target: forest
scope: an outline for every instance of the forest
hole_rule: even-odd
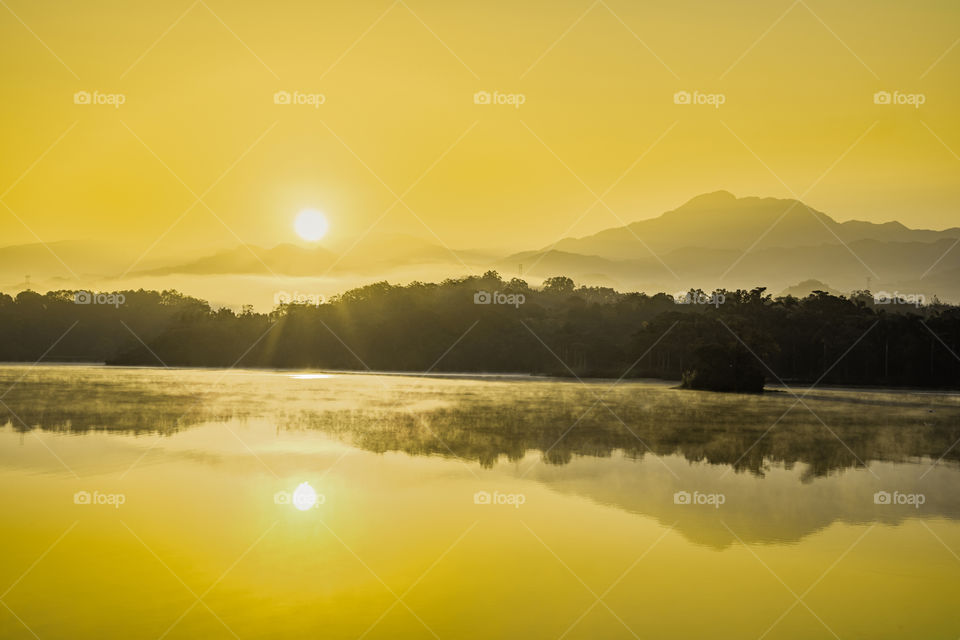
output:
[[[588,378],[659,378],[679,381],[686,387],[724,391],[761,391],[765,382],[960,388],[960,307],[933,301],[928,304],[878,298],[866,290],[843,297],[816,290],[805,298],[771,296],[762,286],[751,290],[690,291],[683,295],[616,292],[612,288],[579,286],[564,276],[552,277],[537,288],[520,279],[505,280],[492,270],[483,275],[399,286],[381,282],[351,290],[322,302],[280,304],[268,313],[212,307],[208,302],[172,291],[125,291],[98,293],[63,290],[41,294],[26,290],[13,297],[0,293],[0,362],[89,362],[137,366],[246,367],[448,373],[510,373]]]

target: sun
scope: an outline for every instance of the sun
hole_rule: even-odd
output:
[[[308,482],[303,482],[294,490],[292,498],[292,503],[298,510],[305,511],[317,505],[318,497],[315,491]]]
[[[311,242],[317,242],[325,236],[328,230],[328,222],[326,217],[322,212],[311,209],[306,209],[299,212],[294,222],[294,228],[297,234],[304,240]]]

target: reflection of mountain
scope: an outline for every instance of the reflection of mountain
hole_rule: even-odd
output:
[[[871,467],[877,476],[862,468],[846,470],[818,479],[816,483],[801,483],[797,481],[805,469],[772,465],[763,479],[739,474],[725,474],[725,469],[686,461],[678,456],[665,457],[662,462],[647,459],[640,465],[616,455],[612,460],[580,459],[563,468],[539,465],[526,476],[562,493],[579,496],[617,508],[655,518],[665,526],[672,526],[692,541],[719,549],[738,543],[731,530],[746,543],[795,542],[836,522],[898,524],[911,517],[960,519],[960,494],[956,489],[960,474],[957,466],[939,467],[921,480],[926,467],[909,464],[873,463]],[[875,492],[894,489],[905,494],[923,494],[925,502],[920,510],[910,505],[878,505],[873,502]],[[680,491],[723,494],[725,503],[720,507],[675,504],[673,495]]]
[[[736,543],[732,530],[747,543],[795,541],[837,522],[896,524],[913,517],[960,518],[960,454],[952,446],[960,435],[960,399],[952,395],[816,390],[803,399],[830,428],[801,406],[779,419],[795,400],[787,393],[747,397],[676,390],[659,383],[621,383],[603,399],[610,409],[594,403],[605,387],[553,381],[449,379],[341,374],[311,381],[268,372],[233,371],[228,384],[218,385],[222,372],[197,370],[110,369],[85,367],[0,368],[0,388],[19,381],[3,399],[17,417],[0,407],[0,423],[23,432],[25,427],[78,432],[93,430],[161,434],[235,420],[294,431],[323,433],[375,453],[398,451],[417,457],[426,470],[430,457],[456,458],[517,480],[520,476],[556,491],[656,519],[693,541],[720,549]],[[273,443],[258,453],[274,464],[270,456],[302,456],[304,468],[316,469],[322,447],[313,450],[299,442],[289,451]],[[924,507],[873,504],[873,494],[880,490],[925,494]],[[675,504],[673,494],[679,491],[724,494],[722,508]],[[238,456],[253,463],[246,448],[234,447]],[[946,457],[926,475],[930,461]]]

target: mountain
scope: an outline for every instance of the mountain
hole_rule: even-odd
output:
[[[83,277],[86,273],[120,270],[128,267],[135,257],[134,253],[124,248],[111,247],[107,244],[83,240],[23,244],[0,247],[0,278],[7,279],[12,277],[21,282],[26,274],[30,274],[32,279],[57,277],[64,278]]]
[[[846,244],[824,244],[816,246],[774,247],[745,252],[739,250],[689,247],[661,254],[658,259],[649,255],[631,260],[615,260],[560,251],[526,252],[515,254],[497,263],[495,267],[505,274],[508,268],[523,264],[525,278],[534,284],[549,276],[566,275],[581,283],[593,285],[603,284],[623,290],[632,290],[672,292],[694,286],[709,290],[716,288],[747,288],[764,285],[772,292],[782,291],[800,282],[815,280],[832,284],[824,290],[850,291],[867,288],[922,293],[929,298],[937,294],[943,299],[960,299],[960,278],[953,277],[960,269],[960,250],[951,250],[955,240],[944,239],[933,243],[862,240]],[[606,282],[594,277],[602,274]]]
[[[796,200],[752,197],[738,198],[724,190],[699,196],[660,217],[606,230],[584,238],[566,238],[550,248],[497,257],[481,251],[455,251],[413,236],[374,233],[326,249],[285,244],[270,248],[242,246],[216,254],[134,274],[139,276],[192,275],[278,275],[311,278],[325,276],[324,288],[336,289],[340,283],[386,279],[399,282],[417,279],[435,279],[495,269],[508,278],[519,273],[534,286],[549,276],[566,275],[583,284],[653,292],[673,292],[697,286],[706,290],[765,286],[774,293],[814,279],[842,292],[863,289],[913,292],[948,300],[960,300],[960,280],[953,277],[960,268],[960,249],[952,250],[960,235],[960,228],[938,231],[910,229],[899,223],[840,222]]]
[[[336,255],[321,248],[305,248],[290,244],[281,244],[269,249],[253,245],[243,245],[191,261],[137,272],[136,275],[149,276],[180,274],[209,275],[263,273],[273,272],[295,276],[320,274],[336,260]]]
[[[438,242],[409,235],[374,233],[316,247],[288,243],[270,247],[247,245],[174,259],[151,255],[123,278],[119,278],[141,253],[142,247],[115,247],[84,241],[0,247],[0,290],[19,291],[26,287],[25,274],[31,274],[30,286],[48,289],[84,287],[105,290],[125,287],[178,288],[230,305],[271,303],[278,288],[314,292],[327,296],[381,279],[399,283],[415,280],[433,281],[496,269],[506,278],[519,275],[536,287],[547,277],[565,275],[582,284],[648,292],[676,292],[698,286],[704,290],[767,287],[770,292],[797,291],[810,287],[845,292],[861,289],[920,294],[948,301],[960,301],[960,227],[940,231],[911,229],[897,222],[878,224],[860,221],[841,222],[796,200],[752,197],[738,198],[726,191],[700,195],[659,217],[605,230],[587,237],[564,239],[548,248],[502,256],[489,251],[450,249]],[[79,281],[52,255],[51,249],[80,276]]]
[[[468,261],[472,264],[484,263],[492,259],[489,254],[475,251],[452,250],[415,237],[401,234],[371,234],[334,245],[330,249],[319,247],[307,247],[286,243],[267,248],[254,245],[244,245],[192,260],[136,272],[135,276],[154,276],[176,274],[207,275],[242,274],[261,275],[273,273],[288,276],[317,277],[327,273],[334,274],[352,273],[369,275],[382,279],[395,271],[414,265],[443,265],[457,274],[464,270],[461,260]]]
[[[897,222],[879,224],[860,221],[837,222],[831,217],[796,200],[752,197],[738,198],[725,190],[694,197],[683,205],[658,217],[603,231],[587,237],[564,239],[548,249],[580,254],[601,256],[608,259],[628,259],[649,256],[651,251],[659,255],[687,247],[743,251],[777,247],[797,247],[849,243],[865,240],[885,242],[933,242],[947,238],[960,238],[960,227],[939,231],[910,229]]]
[[[836,290],[821,281],[813,279],[809,279],[798,283],[782,291],[778,296],[792,296],[798,298],[803,298],[809,295],[814,291],[824,291],[833,295],[840,295],[843,293]]]
[[[111,242],[87,239],[30,243],[0,247],[0,291],[15,293],[28,288],[44,290],[90,288],[96,280],[108,275],[119,275],[136,263],[146,247],[129,243]],[[145,256],[140,264],[145,268],[163,264],[164,257]]]

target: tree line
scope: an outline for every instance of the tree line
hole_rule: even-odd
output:
[[[71,290],[0,296],[0,361],[103,362],[114,365],[307,368],[415,372],[495,372],[587,377],[651,377],[678,380],[691,388],[755,392],[771,381],[960,388],[960,307],[941,303],[904,305],[896,299],[880,305],[867,290],[842,297],[818,290],[803,298],[770,296],[765,289],[689,291],[685,295],[622,293],[606,287],[578,286],[567,277],[548,278],[540,288],[516,278],[506,281],[493,271],[483,275],[399,286],[381,282],[345,292],[322,304],[282,304],[267,313],[211,307],[207,302],[172,291],[123,291],[93,297]]]

